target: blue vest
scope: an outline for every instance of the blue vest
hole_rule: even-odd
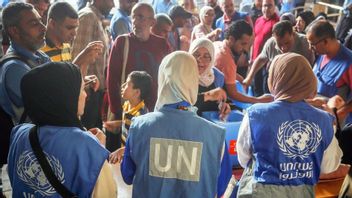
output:
[[[63,127],[45,126],[39,128],[38,138],[42,148],[54,172],[58,178],[68,189],[79,197],[91,197],[92,192],[103,165],[110,153],[99,144],[98,140],[87,132],[75,127]],[[31,124],[24,124],[15,127],[12,132],[10,148],[8,159],[8,171],[12,189],[12,197],[61,197],[47,180],[31,148],[29,140],[29,132],[33,125]]]
[[[342,45],[340,45],[340,49],[337,55],[332,59],[321,69],[320,66],[322,62],[323,58],[323,56],[319,56],[313,69],[314,72],[317,77],[318,83],[318,91],[317,89],[318,94],[328,97],[333,97],[331,96],[337,95],[336,94],[338,90],[336,86],[336,84],[340,78],[352,63],[352,53],[349,49]]]
[[[220,70],[215,67],[211,68],[213,69],[215,78],[214,81],[215,87],[218,87],[223,88],[224,86],[224,75]]]
[[[221,17],[216,20],[216,28],[220,28],[222,31],[220,35],[220,40],[224,40],[225,36],[225,31],[226,31],[225,29],[224,16]],[[234,22],[238,20],[242,20],[241,19],[245,20],[245,19],[248,15],[248,13],[246,12],[240,12],[236,11],[233,15],[231,19],[231,22]]]
[[[133,197],[150,197],[215,197],[217,192],[217,180],[220,173],[221,152],[225,141],[225,130],[210,122],[198,116],[193,112],[174,109],[169,107],[163,107],[160,111],[149,113],[135,118],[129,132],[128,143],[130,146],[130,154],[132,159],[136,165],[136,169],[133,181]]]
[[[290,185],[294,186],[303,185],[313,185],[318,182],[323,154],[333,138],[333,117],[327,113],[311,106],[304,102],[293,103],[281,101],[277,101],[269,104],[256,104],[248,109],[248,115],[250,123],[253,151],[253,155],[256,162],[254,166],[254,178],[258,183],[278,185]],[[270,117],[270,123],[267,122]]]

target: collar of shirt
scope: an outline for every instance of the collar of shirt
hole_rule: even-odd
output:
[[[46,63],[46,62],[50,61],[50,58],[43,54],[38,51],[37,51],[34,53],[33,53],[17,44],[13,42],[12,41],[9,49],[10,51],[14,51],[25,58],[40,64]]]
[[[47,46],[51,47],[49,48],[53,48],[62,49],[63,48],[63,44],[60,45],[62,46],[56,47],[52,41],[47,37],[46,37],[45,41]]]
[[[141,101],[141,102],[134,107],[132,109],[130,103],[127,101],[126,100],[123,106],[124,113],[127,114],[127,113],[133,115],[137,115],[137,113],[138,113],[140,109],[144,108],[145,106],[144,100]]]

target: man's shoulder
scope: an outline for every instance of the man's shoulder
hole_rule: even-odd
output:
[[[215,41],[214,44],[215,52],[215,56],[224,56],[231,55],[227,53],[228,49],[228,48],[224,42],[222,41]]]
[[[304,42],[304,44],[308,44],[308,42],[306,36],[306,35],[299,33],[295,33],[295,39],[297,39],[296,43],[297,41],[303,44]]]

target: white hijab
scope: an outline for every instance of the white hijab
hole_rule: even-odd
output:
[[[208,51],[210,55],[211,59],[211,61],[205,71],[201,74],[199,74],[199,84],[202,86],[208,87],[210,85],[214,82],[215,78],[214,73],[212,67],[214,64],[214,47],[213,42],[206,38],[198,38],[192,42],[189,51],[189,53],[193,54],[196,50],[202,47],[206,48]]]
[[[200,9],[199,13],[199,17],[201,22],[204,24],[205,18],[205,16],[209,10],[214,10],[212,7],[208,6],[204,6]]]
[[[196,61],[193,56],[186,52],[181,51],[177,51],[168,55],[163,59],[159,68],[158,79],[158,98],[156,103],[155,110],[159,110],[163,105],[167,104],[171,104],[183,101],[185,101],[193,105],[196,103],[198,91],[198,70]]]

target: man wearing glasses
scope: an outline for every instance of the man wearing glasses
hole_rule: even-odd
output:
[[[351,91],[352,85],[352,51],[345,47],[337,40],[333,26],[327,21],[317,21],[309,28],[306,35],[311,49],[317,54],[319,55],[313,69],[318,81],[318,87],[317,91],[319,95],[326,97],[326,100],[338,94],[342,96],[346,101],[350,99],[346,93]],[[337,111],[340,120],[345,118],[352,110],[352,102],[347,103]],[[312,100],[316,102],[324,103],[321,98],[316,98]],[[347,89],[349,91],[342,91]]]

